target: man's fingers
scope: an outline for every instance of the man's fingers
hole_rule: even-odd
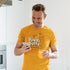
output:
[[[32,49],[30,48],[25,50],[27,51],[26,52],[30,51]]]
[[[44,58],[49,56],[49,52],[47,51],[43,51],[43,54],[42,54]]]
[[[42,57],[46,58],[48,56],[45,55]]]
[[[24,45],[24,46],[21,47],[26,50],[28,47]]]
[[[41,54],[44,55],[46,55],[46,53]]]
[[[43,54],[48,54],[48,51],[44,50],[46,51],[43,51]]]

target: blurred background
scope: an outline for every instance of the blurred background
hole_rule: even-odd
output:
[[[6,45],[7,51],[7,60],[6,67],[7,65],[7,70],[21,70],[23,62],[23,58],[24,54],[20,56],[15,56],[14,54],[14,50],[17,40],[19,32],[21,29],[21,28],[26,26],[32,24],[32,6],[38,3],[44,4],[46,8],[47,17],[45,21],[45,25],[51,28],[55,31],[57,39],[57,45],[59,53],[59,58],[57,59],[51,59],[50,62],[51,70],[70,70],[70,47],[69,49],[70,45],[70,30],[69,32],[70,28],[70,0],[11,0],[12,2],[12,4],[10,5],[4,5],[0,7],[0,45]],[[0,70],[2,70],[1,68]]]

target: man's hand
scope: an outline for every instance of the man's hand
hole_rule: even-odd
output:
[[[22,46],[21,49],[23,52],[23,53],[27,52],[31,50],[32,49],[27,46]]]
[[[57,52],[54,52],[50,53],[46,50],[44,51],[43,52],[42,56],[43,54],[43,58],[57,58],[58,56]]]
[[[43,54],[43,58],[49,58],[49,52],[45,50],[45,52],[44,50],[42,56]]]
[[[17,42],[17,43],[14,50],[14,54],[16,55],[20,55],[27,52],[31,50],[32,49],[27,46],[23,46],[23,44],[19,42]]]

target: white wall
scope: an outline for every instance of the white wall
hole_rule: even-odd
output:
[[[54,64],[51,63],[51,66],[52,70],[56,69],[54,70],[58,69],[59,70],[70,70],[69,65],[70,67],[69,58],[70,58],[69,51],[70,47],[69,49],[70,34],[70,31],[69,33],[70,27],[69,29],[70,23],[69,25],[70,21],[69,19],[70,17],[70,12],[69,14],[70,10],[69,8],[70,6],[69,2],[70,2],[69,0],[65,1],[67,0],[57,0],[59,1],[53,0],[54,1],[50,0],[48,2],[48,14],[47,25],[53,29],[54,30],[55,30],[57,37],[57,39],[59,50],[60,55],[59,53],[60,56],[59,59],[54,62],[53,60],[52,60]]]

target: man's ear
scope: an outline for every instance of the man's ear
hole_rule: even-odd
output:
[[[46,13],[44,16],[44,20],[47,16],[47,15]]]

